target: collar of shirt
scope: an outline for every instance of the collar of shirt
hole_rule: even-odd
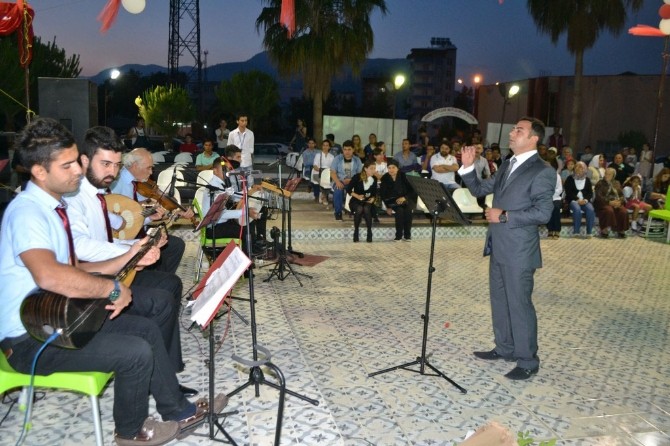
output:
[[[519,156],[515,155],[512,157],[516,158],[516,162],[509,173],[511,176],[511,173],[517,169],[526,161],[534,155],[537,154],[537,150],[530,150],[532,151],[524,152],[523,154],[517,155]]]

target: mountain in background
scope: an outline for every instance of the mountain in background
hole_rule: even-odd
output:
[[[203,79],[210,83],[218,83],[224,80],[229,80],[235,73],[257,70],[270,75],[279,82],[282,100],[289,98],[302,96],[302,83],[299,78],[287,79],[280,79],[277,70],[270,61],[266,52],[262,52],[243,62],[223,63],[209,66],[203,74]],[[343,75],[336,77],[333,82],[333,90],[339,92],[346,92],[351,93],[360,98],[362,92],[361,77],[387,77],[390,81],[394,73],[401,71],[409,73],[409,61],[405,59],[368,59],[362,69],[360,76],[353,77],[350,69],[345,70]],[[134,70],[145,76],[158,72],[167,72],[167,68],[157,65],[127,64],[117,68],[123,73]],[[106,80],[110,69],[106,69],[94,76],[87,78],[99,85]],[[191,68],[181,68],[181,71],[187,71]]]

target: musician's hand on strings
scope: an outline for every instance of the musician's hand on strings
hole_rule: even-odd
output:
[[[135,269],[139,271],[145,268],[144,267],[152,265],[157,262],[160,258],[161,251],[158,247],[154,246],[155,247],[150,248],[145,255],[141,258],[137,264]]]
[[[155,209],[155,213],[152,214],[149,218],[153,221],[157,221],[163,219],[165,215],[166,211],[162,206],[157,206]]]
[[[156,246],[159,248],[161,248],[167,244],[168,242],[168,236],[166,232],[167,231],[161,231],[161,236]]]
[[[120,294],[118,298],[104,307],[108,310],[113,312],[108,318],[112,319],[116,318],[132,301],[132,295],[131,291],[128,287],[123,284],[120,284]]]
[[[193,208],[189,208],[188,210],[184,211],[179,211],[178,214],[181,217],[190,220],[194,217],[195,214]]]

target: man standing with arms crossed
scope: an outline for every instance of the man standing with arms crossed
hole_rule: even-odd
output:
[[[477,197],[494,193],[493,205],[484,212],[489,223],[484,255],[490,255],[489,280],[495,348],[490,351],[474,352],[475,357],[485,360],[499,360],[516,361],[517,366],[504,376],[513,380],[526,380],[539,371],[539,359],[537,355],[537,316],[532,302],[533,278],[536,269],[542,266],[538,226],[549,221],[553,208],[552,197],[556,183],[555,171],[537,155],[537,144],[544,139],[544,123],[534,118],[523,116],[510,132],[510,147],[515,156],[504,162],[495,176],[485,179],[479,178],[474,169],[475,146],[465,147],[462,152],[462,165],[459,174],[472,194]]]
[[[248,116],[244,113],[239,113],[237,119],[238,127],[228,134],[228,145],[234,145],[240,148],[242,155],[240,167],[243,169],[251,169],[253,164],[254,142],[254,135],[252,131],[247,128],[248,120]]]

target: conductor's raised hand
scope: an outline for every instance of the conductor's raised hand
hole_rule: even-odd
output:
[[[464,146],[461,151],[461,157],[462,167],[465,168],[469,167],[474,164],[476,150],[474,146]]]

